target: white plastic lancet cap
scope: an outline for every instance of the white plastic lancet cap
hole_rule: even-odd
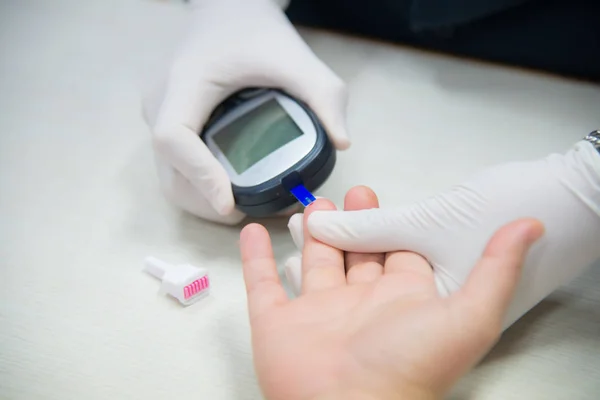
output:
[[[206,269],[187,264],[178,265],[174,266],[167,263],[154,257],[147,257],[145,260],[145,266],[144,271],[157,278],[162,281],[160,292],[168,294],[176,299],[182,304],[187,306],[194,303],[208,295],[210,290],[210,280]]]
[[[145,261],[145,266],[144,271],[150,274],[158,279],[162,280],[164,275],[167,270],[171,268],[171,266],[165,262],[154,257],[147,257]]]

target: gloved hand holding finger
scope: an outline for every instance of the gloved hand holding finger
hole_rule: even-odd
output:
[[[526,216],[541,221],[547,233],[534,248],[525,263],[522,282],[511,306],[505,322],[505,327],[509,326],[559,286],[567,283],[600,257],[598,242],[600,235],[600,155],[591,143],[581,141],[564,155],[555,154],[536,161],[505,164],[483,171],[467,182],[448,191],[406,208],[382,210],[346,211],[321,211],[313,213],[307,222],[310,235],[325,243],[342,250],[360,252],[376,252],[400,250],[409,250],[424,256],[432,265],[438,290],[441,295],[449,295],[462,287],[489,239],[499,227]]]
[[[273,87],[280,88],[308,104],[321,120],[336,148],[341,151],[350,145],[345,124],[346,116],[347,90],[340,78],[315,56],[287,19],[277,4],[271,0],[199,0],[194,2],[195,7],[189,31],[160,86],[144,100],[145,118],[154,133],[154,144],[162,190],[176,205],[203,218],[222,223],[237,223],[244,217],[235,207],[230,181],[225,170],[199,138],[199,134],[212,112],[225,98],[239,90],[250,87]]]

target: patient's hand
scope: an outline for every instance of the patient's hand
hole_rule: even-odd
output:
[[[366,399],[437,398],[443,395],[455,381],[481,359],[499,337],[502,320],[520,275],[520,266],[529,247],[542,233],[541,225],[531,220],[522,220],[506,226],[495,234],[465,285],[450,297],[441,299],[436,289],[431,268],[426,260],[413,253],[399,252],[384,254],[346,254],[313,239],[306,231],[302,259],[302,293],[297,299],[289,300],[279,280],[268,233],[262,226],[254,224],[245,227],[241,234],[241,250],[247,290],[255,365],[260,385],[269,400]],[[377,206],[376,196],[368,189],[358,188],[348,193],[345,209],[371,208]],[[319,200],[305,210],[305,218],[313,211],[335,208],[329,201]]]

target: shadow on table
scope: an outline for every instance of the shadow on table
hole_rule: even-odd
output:
[[[536,330],[544,323],[541,322],[552,314],[563,305],[560,301],[549,299],[542,302],[535,307],[527,314],[506,331],[499,342],[482,362],[480,366],[486,366],[503,360],[519,353],[521,348],[528,347],[528,341]],[[534,346],[543,346],[552,345],[547,340]]]
[[[247,219],[234,226],[226,226],[208,221],[181,210],[166,200],[159,187],[150,143],[140,143],[132,152],[127,163],[123,165],[117,178],[124,197],[127,203],[123,205],[126,223],[122,224],[118,233],[122,236],[121,240],[133,240],[152,248],[168,248],[183,249],[197,253],[200,259],[219,259],[229,262],[239,262],[239,235],[242,228],[250,222],[259,222],[269,230],[276,257],[284,257],[295,249],[287,227],[288,217],[271,218],[258,221]]]
[[[561,302],[549,299],[541,302],[506,331],[499,342],[493,349],[475,369],[475,374],[479,369],[491,367],[498,362],[517,355],[525,348],[530,348],[531,336],[539,327],[542,323],[544,319],[548,318],[551,314],[561,307]],[[485,385],[485,379],[473,379],[473,373],[471,373],[463,378],[450,394],[447,400],[476,400],[481,386]],[[532,346],[545,346],[552,344],[543,341]]]
[[[600,262],[589,271],[568,285],[559,289],[549,297],[532,309],[505,332],[499,342],[480,364],[455,387],[448,398],[450,400],[464,400],[477,399],[487,391],[486,383],[494,381],[495,386],[499,380],[509,384],[517,378],[512,368],[506,368],[512,365],[517,371],[525,365],[531,365],[532,358],[543,360],[545,358],[557,354],[557,349],[563,349],[562,354],[567,358],[570,348],[578,355],[587,348],[591,350],[597,347],[600,336],[600,311],[597,306],[600,299],[600,292],[597,285]],[[554,367],[544,368],[545,371],[559,371],[563,362],[561,358]],[[533,382],[541,377],[531,371],[521,371],[530,374]],[[553,379],[553,376],[542,377],[540,379]],[[590,376],[591,381],[595,379],[593,371]],[[593,358],[593,350],[589,356]]]
[[[178,212],[179,216],[177,223],[178,235],[178,240],[182,243],[190,243],[201,252],[203,256],[211,258],[234,258],[239,261],[239,235],[244,226],[254,222],[263,225],[269,232],[276,257],[283,250],[293,251],[293,243],[287,227],[288,219],[287,217],[258,220],[247,218],[239,224],[234,226],[226,226],[208,221],[203,220],[197,217],[184,212]]]
[[[225,362],[226,367],[222,369],[222,373],[228,375],[227,382],[230,382],[226,390],[232,394],[231,398],[249,400],[262,400],[263,398],[256,376],[254,368],[252,350],[250,330],[248,319],[244,309],[240,311],[232,310],[231,312],[223,313],[216,321],[218,332],[218,338],[215,342],[219,349],[220,359]],[[242,325],[240,321],[246,321]]]

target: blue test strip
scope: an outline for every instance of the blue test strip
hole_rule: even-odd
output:
[[[290,190],[291,193],[296,197],[298,201],[306,207],[316,200],[316,199],[312,194],[311,192],[306,189],[303,185],[298,185]]]

